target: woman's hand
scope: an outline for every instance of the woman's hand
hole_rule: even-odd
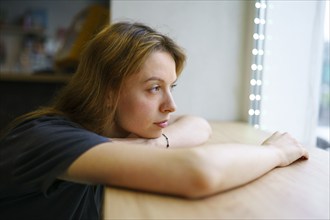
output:
[[[170,148],[185,147],[191,147],[201,145],[205,143],[210,137],[212,133],[212,129],[208,121],[203,118],[197,116],[185,115],[180,116],[171,116],[170,125],[164,129],[163,128],[163,133],[168,137]]]
[[[286,166],[290,164],[299,159],[308,159],[309,156],[307,151],[306,150],[297,140],[293,138],[290,134],[286,133],[275,132],[275,133],[263,142],[262,145],[268,145],[273,147],[278,150],[280,156],[281,162],[282,163],[278,166]]]

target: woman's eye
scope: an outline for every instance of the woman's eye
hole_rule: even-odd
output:
[[[174,84],[172,85],[171,86],[171,91],[173,91],[173,90],[177,85],[178,84]]]
[[[152,92],[158,92],[161,88],[161,87],[157,85],[158,86],[154,86],[149,90]]]
[[[148,90],[152,93],[156,93],[162,90],[162,86],[160,85],[155,85],[153,86]],[[175,86],[176,88],[176,84],[172,84],[174,85],[170,85],[170,91],[172,92],[174,88]]]

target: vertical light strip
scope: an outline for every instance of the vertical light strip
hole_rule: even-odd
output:
[[[267,3],[266,5],[266,0],[257,0],[255,4],[256,14],[254,18],[253,48],[251,52],[253,57],[251,67],[250,92],[249,96],[250,102],[250,107],[248,112],[249,116],[249,123],[255,127],[259,129],[259,124],[261,111],[261,107],[260,103],[262,98],[261,89],[263,83],[262,78],[263,80],[263,68],[264,48],[265,34]]]

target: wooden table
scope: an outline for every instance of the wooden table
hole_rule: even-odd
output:
[[[241,187],[206,198],[197,200],[192,200],[175,197],[109,187],[105,189],[104,212],[104,219],[329,219],[329,151],[322,150],[312,146],[309,150],[310,158],[308,161],[299,161],[287,167],[275,169],[258,179]],[[211,122],[213,129],[213,136],[209,142],[214,143],[239,142],[239,143],[258,144],[262,142],[268,135],[268,133],[255,129],[247,124],[226,122]]]

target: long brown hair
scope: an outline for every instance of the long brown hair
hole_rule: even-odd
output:
[[[186,57],[182,49],[170,38],[157,32],[153,29],[140,23],[119,22],[106,27],[97,34],[91,41],[87,43],[81,55],[81,58],[76,72],[70,81],[60,92],[55,98],[53,104],[48,107],[43,107],[35,111],[22,116],[16,119],[13,124],[16,125],[23,121],[47,115],[63,115],[80,124],[87,129],[100,134],[104,131],[105,127],[110,125],[114,122],[117,105],[121,88],[126,79],[133,74],[138,72],[145,61],[152,52],[159,51],[166,51],[172,56],[175,62],[177,75],[179,76],[183,68]],[[110,107],[109,101],[105,101],[110,97]]]

